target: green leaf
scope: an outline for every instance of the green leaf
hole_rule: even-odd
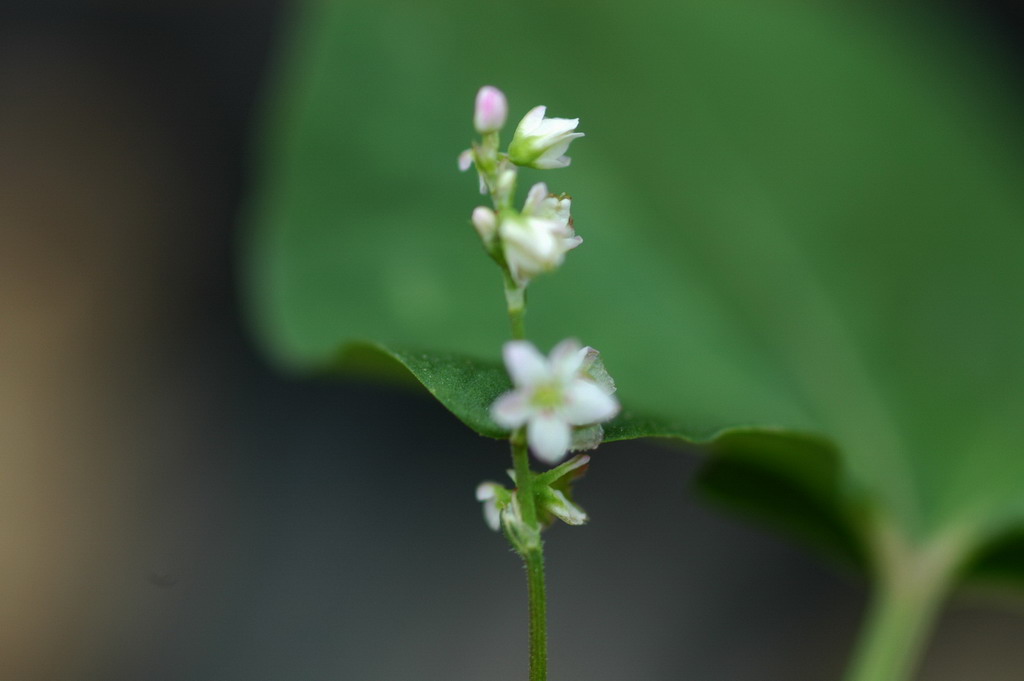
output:
[[[340,369],[361,371],[374,359],[368,356],[375,353],[398,363],[406,370],[439,401],[465,424],[480,434],[494,438],[507,438],[508,433],[490,418],[489,407],[499,395],[511,388],[508,375],[500,364],[447,353],[433,353],[411,350],[390,349],[380,345],[358,343],[347,346],[341,356]]]
[[[572,168],[523,174],[521,190],[539,179],[572,194],[576,228],[585,240],[560,271],[531,285],[528,330],[543,350],[569,335],[600,349],[623,400],[637,414],[607,428],[610,439],[655,435],[716,442],[703,481],[710,495],[783,526],[841,559],[881,566],[880,538],[896,533],[914,552],[955,534],[964,574],[1024,574],[1020,534],[1024,526],[1024,170],[1020,102],[1011,97],[991,59],[950,21],[913,7],[869,8],[838,3],[685,2],[597,6],[580,2],[483,3],[455,0],[422,7],[406,0],[309,4],[297,25],[265,124],[261,179],[249,215],[247,290],[253,321],[268,352],[286,366],[307,372],[332,364],[341,345],[369,338],[382,347],[442,350],[453,355],[391,353],[471,427],[493,436],[484,400],[502,379],[496,365],[482,373],[458,356],[496,358],[507,335],[499,277],[469,224],[476,180],[455,170],[455,157],[471,140],[472,99],[479,84],[494,83],[507,92],[514,117],[541,103],[555,116],[581,116],[587,137],[574,143]]]

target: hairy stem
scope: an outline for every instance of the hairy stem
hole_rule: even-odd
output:
[[[529,466],[528,448],[525,441],[525,434],[521,428],[510,438],[516,478],[517,490],[523,522],[536,531],[537,543],[520,551],[525,565],[528,580],[530,681],[546,681],[547,671],[546,596],[544,569],[543,544],[541,540],[533,487],[533,474]]]
[[[530,654],[529,677],[530,681],[546,681],[547,675],[546,599],[543,549],[541,544],[535,549],[527,552],[523,556],[527,573],[529,605],[529,638]]]
[[[526,525],[539,531],[533,487],[533,474],[529,466],[529,458],[524,429],[518,429],[512,436],[510,440],[519,501],[523,520]]]

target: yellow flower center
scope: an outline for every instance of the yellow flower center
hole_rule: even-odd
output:
[[[559,385],[552,383],[537,386],[532,396],[531,403],[535,406],[542,409],[552,409],[562,405],[564,400],[561,388]]]

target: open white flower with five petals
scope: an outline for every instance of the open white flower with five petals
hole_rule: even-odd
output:
[[[502,354],[515,389],[500,396],[491,407],[492,418],[501,426],[511,429],[526,427],[527,443],[537,458],[549,464],[560,462],[572,445],[574,428],[604,422],[614,417],[620,409],[619,402],[612,396],[610,383],[599,384],[585,370],[597,351],[569,339],[558,344],[546,358],[528,341],[511,341],[505,344]]]

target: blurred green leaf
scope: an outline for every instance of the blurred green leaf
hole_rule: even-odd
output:
[[[1023,569],[1012,540],[1024,526],[1024,178],[1019,102],[1011,98],[988,57],[961,35],[955,23],[913,8],[868,8],[851,3],[655,2],[600,6],[580,1],[491,4],[456,0],[426,5],[387,1],[309,4],[297,28],[266,120],[261,179],[249,216],[248,285],[252,317],[271,356],[300,371],[326,366],[351,339],[370,339],[386,348],[416,347],[455,355],[395,355],[447,405],[474,381],[484,382],[467,403],[490,394],[498,374],[479,375],[455,356],[496,358],[507,335],[498,273],[483,254],[468,219],[475,202],[475,178],[456,173],[455,156],[470,143],[473,94],[485,82],[504,88],[516,116],[541,103],[555,116],[580,116],[588,137],[574,144],[572,168],[524,176],[573,194],[577,230],[585,241],[558,273],[531,286],[529,333],[544,350],[568,335],[600,349],[626,403],[647,417],[621,423],[620,436],[668,435],[704,442],[723,432],[703,481],[711,495],[791,529],[806,540],[856,564],[872,557],[879,526],[923,547],[955,530],[965,560],[1002,541],[988,566],[1006,573]],[[454,411],[478,431],[493,435],[483,405]]]

